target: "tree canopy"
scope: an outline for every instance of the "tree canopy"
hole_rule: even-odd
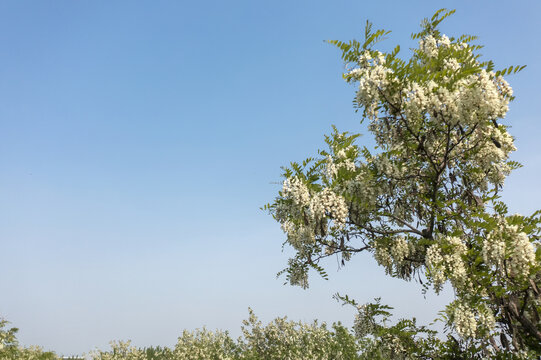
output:
[[[540,233],[541,211],[528,216],[510,213],[499,197],[506,177],[522,165],[508,157],[516,149],[505,118],[514,92],[504,77],[522,70],[526,66],[513,66],[496,71],[493,61],[481,61],[477,37],[469,35],[449,37],[438,30],[439,23],[455,12],[443,9],[423,21],[420,32],[411,35],[419,45],[403,58],[399,45],[391,52],[378,51],[375,46],[390,33],[384,30],[376,30],[367,22],[363,41],[328,41],[339,49],[346,65],[345,80],[358,85],[353,104],[361,114],[377,144],[374,150],[361,145],[357,133],[340,132],[336,128],[324,139],[329,148],[299,163],[294,162],[283,170],[283,187],[274,201],[265,207],[280,224],[287,237],[286,242],[296,251],[283,273],[291,284],[308,288],[308,273],[311,268],[326,278],[321,259],[338,255],[343,265],[360,252],[370,253],[389,276],[419,282],[424,290],[432,289],[437,293],[448,283],[456,296],[443,312],[449,336],[456,342],[458,351],[468,351],[475,356],[498,356],[504,352],[526,357],[541,353],[541,258]],[[376,312],[366,318],[388,313]],[[368,308],[359,306],[360,314]]]

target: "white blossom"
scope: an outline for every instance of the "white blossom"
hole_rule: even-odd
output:
[[[455,321],[453,321],[455,329],[459,335],[466,338],[470,338],[475,336],[477,328],[477,323],[474,312],[470,308],[465,305],[461,303],[457,303],[454,308],[453,316]]]
[[[348,213],[348,208],[345,200],[342,196],[338,195],[328,188],[326,188],[322,191],[314,195],[310,200],[309,206],[310,212],[315,218],[321,218],[328,214],[330,214],[337,227],[342,228],[345,226]]]
[[[498,229],[488,234],[486,238],[483,242],[483,249],[482,253],[484,261],[489,265],[494,266],[498,273],[505,275],[509,272],[509,275],[515,277],[527,277],[531,269],[535,264],[535,248],[525,233],[520,231],[516,225],[509,225],[506,219],[501,219]]]
[[[410,251],[409,245],[403,237],[398,237],[393,243],[392,247],[391,248],[391,255],[395,262],[399,263],[403,261],[403,259],[409,255]]]
[[[286,179],[283,184],[282,194],[284,198],[293,200],[295,204],[302,206],[308,205],[310,201],[310,194],[308,189],[301,179],[296,177],[292,177]]]

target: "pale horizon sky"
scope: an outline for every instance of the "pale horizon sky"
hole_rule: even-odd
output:
[[[534,1],[438,1],[277,1],[271,2],[241,1],[11,1],[0,1],[0,272],[0,315],[18,328],[21,344],[38,345],[63,355],[80,354],[96,348],[107,349],[109,341],[131,339],[136,346],[173,345],[183,329],[225,329],[237,336],[250,306],[265,323],[284,314],[293,320],[353,323],[353,309],[340,306],[331,296],[338,291],[365,303],[378,296],[395,307],[399,316],[413,316],[428,324],[453,294],[422,296],[421,285],[387,278],[368,254],[360,254],[338,272],[336,259],[328,261],[329,282],[312,275],[309,290],[286,286],[274,275],[285,266],[290,250],[280,251],[285,238],[277,223],[259,207],[273,200],[280,188],[280,166],[317,154],[333,124],[343,131],[365,132],[351,104],[355,90],[340,78],[343,68],[339,52],[323,40],[361,38],[366,19],[393,32],[381,45],[385,50],[399,43],[406,54],[421,20],[442,7],[455,8],[457,13],[442,25],[446,35],[478,34],[484,59],[493,59],[498,67],[527,64],[525,71],[508,78],[517,98],[507,116],[518,150],[512,157],[525,165],[508,178],[503,194],[512,212],[528,214],[541,207],[541,170],[539,114],[541,71],[538,19],[541,3]],[[359,141],[371,143],[370,134],[365,134]]]

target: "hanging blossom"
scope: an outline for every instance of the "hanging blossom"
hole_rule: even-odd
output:
[[[483,328],[488,332],[492,331],[495,327],[496,322],[493,311],[487,306],[485,305],[480,305],[478,311],[478,322],[479,326]]]
[[[314,218],[319,219],[324,217],[329,213],[335,224],[338,228],[343,229],[345,225],[348,214],[348,208],[345,199],[341,196],[335,193],[330,188],[326,188],[314,195],[310,201],[309,207],[310,213]]]
[[[425,258],[425,262],[427,270],[427,276],[432,282],[435,290],[438,294],[441,290],[445,281],[450,280],[453,286],[457,289],[463,289],[469,285],[467,274],[466,266],[463,259],[467,249],[461,239],[457,237],[443,237],[427,249]]]
[[[310,195],[309,191],[307,187],[302,180],[297,177],[292,177],[286,179],[283,184],[282,192],[282,196],[286,199],[292,199],[295,204],[299,206],[304,206],[309,204],[310,200]]]
[[[310,191],[304,182],[295,175],[286,179],[283,184],[282,193],[282,197],[283,201],[279,203],[275,211],[275,215],[277,219],[281,224],[281,228],[288,236],[289,243],[296,249],[301,251],[304,245],[314,243],[317,236],[323,236],[327,234],[328,220],[332,221],[332,226],[339,230],[345,227],[349,213],[347,203],[343,197],[327,187],[321,191],[312,193]]]
[[[330,182],[337,177],[338,173],[341,169],[345,169],[350,172],[354,172],[357,168],[354,161],[346,155],[346,151],[341,149],[337,156],[337,162],[329,154],[326,158],[325,167],[325,175],[326,179]]]
[[[291,245],[300,252],[305,244],[311,244],[315,242],[315,233],[314,226],[310,226],[298,225],[291,221],[284,221],[281,225],[282,230],[288,235],[288,240]]]
[[[446,312],[452,320],[454,328],[459,335],[464,338],[470,338],[488,336],[492,330],[494,330],[496,322],[493,312],[486,304],[480,303],[473,306],[461,299],[453,301],[447,308]]]
[[[393,71],[384,65],[386,61],[382,53],[375,51],[373,57],[369,51],[365,51],[360,57],[358,62],[360,67],[352,70],[347,75],[359,81],[359,89],[357,95],[357,101],[365,107],[365,116],[375,120],[378,115],[377,105],[380,100],[381,92],[385,92],[391,81],[390,81]]]
[[[378,264],[384,267],[386,271],[387,274],[390,274],[392,272],[393,260],[388,248],[381,244],[377,242],[375,242],[373,246],[374,250],[374,257]]]
[[[444,272],[444,268],[441,266],[443,263],[443,258],[439,244],[433,244],[428,248],[426,252],[425,261],[427,272],[427,277],[432,281],[434,289],[436,293],[440,292],[442,288],[444,283],[447,279]]]
[[[513,277],[527,277],[535,263],[535,249],[533,244],[528,237],[526,233],[520,231],[517,225],[510,225],[505,218],[500,219],[499,227],[489,234],[483,242],[483,248],[482,253],[485,263],[495,268],[497,272],[503,275],[508,274]]]
[[[477,323],[474,312],[466,305],[461,303],[457,303],[454,308],[454,310],[452,313],[454,320],[453,322],[455,329],[459,335],[465,338],[471,338],[475,336],[477,328]]]
[[[394,274],[393,269],[399,270],[404,264],[407,257],[414,252],[414,248],[413,244],[408,242],[404,237],[400,236],[392,239],[389,245],[387,245],[377,241],[373,243],[374,257],[377,262],[380,266],[384,267],[387,274]]]
[[[401,263],[410,253],[410,247],[408,243],[404,238],[405,237],[399,236],[393,243],[391,249],[391,255],[396,263]]]

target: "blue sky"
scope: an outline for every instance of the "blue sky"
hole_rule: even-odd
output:
[[[399,43],[405,49],[416,45],[408,38],[422,20],[441,7],[456,8],[458,12],[441,27],[447,35],[479,34],[484,56],[502,67],[527,63],[525,71],[508,79],[517,97],[507,117],[519,151],[513,157],[526,165],[508,179],[504,196],[513,212],[530,213],[541,205],[538,110],[541,80],[538,17],[541,7],[537,1],[475,1],[377,1],[227,1],[0,1],[0,275],[0,314],[20,329],[21,343],[40,345],[64,354],[81,353],[114,339],[132,339],[136,345],[172,345],[183,329],[202,327],[228,329],[236,336],[250,305],[265,322],[284,314],[295,320],[340,320],[350,326],[353,313],[330,298],[337,290],[366,302],[379,295],[402,315],[428,322],[452,294],[422,296],[419,285],[386,278],[368,255],[360,255],[338,273],[336,262],[329,261],[330,282],[313,277],[310,290],[285,286],[274,276],[285,264],[290,251],[280,252],[284,236],[275,222],[259,208],[277,194],[281,166],[317,153],[333,123],[341,130],[364,131],[351,105],[354,88],[342,82],[339,52],[322,40],[360,38],[366,19],[394,32],[382,46],[385,50]],[[360,140],[371,142],[369,134]]]

